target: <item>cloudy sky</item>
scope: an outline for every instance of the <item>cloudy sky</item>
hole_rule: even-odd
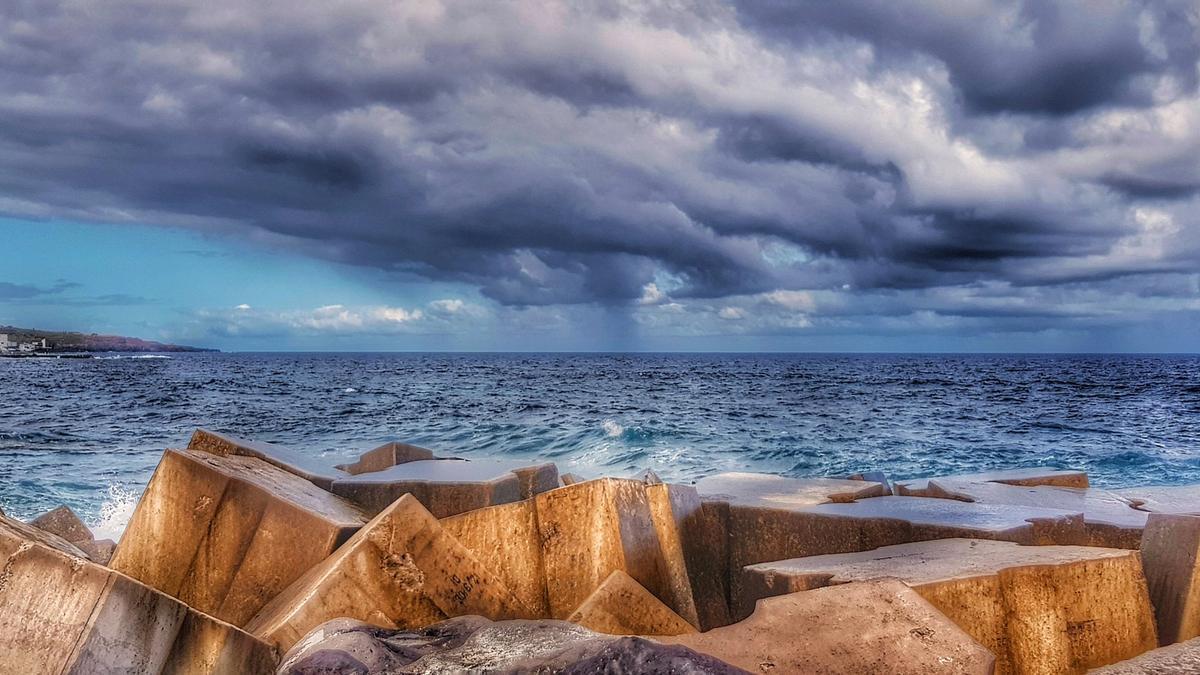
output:
[[[994,0],[513,1],[370,0],[248,3],[241,0],[17,0],[0,6],[0,323],[118,332],[233,349],[467,349],[1200,351],[1200,6],[1193,0],[1010,2]]]

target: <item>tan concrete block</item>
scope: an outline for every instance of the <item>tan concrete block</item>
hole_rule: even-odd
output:
[[[0,518],[0,566],[4,571],[0,587],[0,664],[5,672],[89,675],[93,673],[272,673],[278,654],[269,646],[237,628],[196,611],[182,603],[121,574],[64,552],[55,540],[34,536],[10,519]]]
[[[1141,552],[1151,600],[1154,607],[1160,644],[1165,645],[1189,640],[1200,635],[1200,517],[1190,515],[1153,513],[1148,518],[1141,544]]]
[[[406,495],[379,514],[334,553],[312,569],[270,603],[247,626],[248,631],[286,650],[317,625],[335,618],[346,617],[390,627],[417,628],[448,617],[475,614],[498,620],[529,615],[529,611],[501,580],[463,546],[411,495]]]
[[[220,456],[203,452],[167,450],[139,503],[109,566],[225,621],[242,626],[271,599],[311,567],[321,561],[367,521],[362,511],[306,480],[256,458],[236,455]]]
[[[963,482],[993,482],[1012,485],[1029,486],[1051,486],[1081,488],[1090,487],[1089,476],[1083,471],[1054,469],[1046,467],[1033,467],[1035,468],[1012,469],[929,478],[913,479],[893,482],[893,493],[898,496],[937,496],[928,494],[928,484],[930,480],[945,480]]]
[[[535,500],[527,500],[480,509],[441,519],[442,526],[473,554],[489,569],[494,571],[530,612],[529,619],[550,616],[540,534],[538,528]]]
[[[33,519],[30,524],[38,528],[54,534],[70,542],[92,541],[94,537],[91,532],[78,516],[68,506],[60,506]]]
[[[561,482],[563,486],[567,486],[582,482],[586,482],[584,478],[578,474],[572,473],[563,473],[561,476]]]
[[[1076,488],[1052,486],[1022,486],[988,482],[963,482],[947,479],[930,479],[928,490],[930,496],[990,504],[1003,504],[1052,508],[1080,512],[1083,516],[1087,539],[1085,543],[1092,546],[1135,549],[1139,547],[1147,513],[1134,508],[1130,501],[1111,491],[1093,488]]]
[[[1152,650],[1132,659],[1092,670],[1088,672],[1097,675],[1188,675],[1200,673],[1200,638],[1194,638],[1188,641]]]
[[[309,481],[325,490],[329,490],[333,481],[346,475],[344,472],[313,456],[279,445],[243,439],[202,429],[197,429],[190,440],[188,449],[223,456],[242,456],[256,458],[283,470]]]
[[[83,541],[76,544],[86,555],[90,560],[98,564],[107,565],[111,559],[116,547],[116,543],[108,538],[101,540]]]
[[[884,496],[847,503],[829,503],[791,508],[728,504],[729,596],[733,618],[744,618],[751,608],[740,604],[742,568],[748,565],[805,556],[863,551],[894,544],[945,538],[963,537],[1002,540],[1026,544],[1078,544],[1085,538],[1081,514],[1060,510],[1006,505],[976,504],[946,499]]]
[[[389,442],[362,454],[356,462],[334,467],[351,475],[381,471],[396,465],[414,461],[435,459],[434,453],[430,450],[421,447],[399,442]]]
[[[725,501],[737,506],[787,509],[833,502],[848,502],[865,498],[885,495],[882,483],[845,479],[815,478],[796,479],[767,474],[731,472],[710,476],[697,481],[696,489],[705,499]]]
[[[565,619],[615,570],[623,570],[660,599],[671,597],[660,541],[654,526],[645,484],[635,480],[603,478],[544,492],[535,498],[542,545],[551,618]]]
[[[993,673],[994,660],[991,654],[910,588],[895,579],[853,583],[761,600],[750,619],[704,633],[656,638],[663,642],[679,644],[754,673],[887,673],[891,675],[927,675],[933,673]]]
[[[997,673],[1042,673],[1075,672],[1125,659],[1154,646],[1154,625],[1138,554],[1129,550],[1071,546],[1022,546],[1008,542],[966,539],[948,539],[884,547],[866,552],[815,556],[746,567],[746,600],[878,578],[895,578],[905,582],[997,657]]]
[[[1128,501],[1138,510],[1160,513],[1200,515],[1200,485],[1181,485],[1179,486],[1149,486],[1111,490],[1115,494]]]
[[[678,635],[697,632],[694,626],[653,595],[634,579],[621,570],[615,570],[566,620],[601,633],[617,635]]]
[[[665,600],[672,609],[695,627],[705,629],[728,623],[724,585],[719,581],[727,574],[726,563],[719,548],[713,546],[712,540],[725,538],[724,530],[712,531],[705,515],[702,503],[696,490],[688,485],[648,484],[646,490],[657,535],[662,546],[670,597]],[[720,623],[713,621],[713,616],[727,615]]]
[[[558,485],[557,468],[551,463],[531,465],[521,462],[494,460],[433,459],[407,462],[380,471],[363,473],[334,481],[332,491],[358,504],[369,514],[377,514],[404,494],[412,494],[439,519],[476,509],[520,500],[524,494],[551,489]]]

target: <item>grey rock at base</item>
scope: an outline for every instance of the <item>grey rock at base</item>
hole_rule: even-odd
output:
[[[347,619],[332,620],[309,633],[283,659],[278,675],[372,675],[390,673],[421,675],[483,671],[496,674],[549,673],[576,675],[599,673],[675,673],[681,675],[731,675],[745,673],[719,660],[677,645],[665,645],[642,638],[605,636],[561,620],[523,620],[492,622],[482,617],[468,616],[443,621],[420,631],[390,630]]]

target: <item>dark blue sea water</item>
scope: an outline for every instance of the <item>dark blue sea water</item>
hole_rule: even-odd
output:
[[[1038,465],[1087,469],[1100,486],[1200,482],[1200,356],[764,355],[189,354],[160,358],[106,358],[91,360],[0,359],[0,509],[22,518],[65,502],[105,533],[118,531],[165,447],[183,445],[197,426],[290,445],[336,462],[390,439],[403,439],[449,454],[552,459],[565,473],[627,475],[651,467],[666,479],[688,480],[723,470],[744,469],[798,476],[840,476],[868,469],[902,477]]]

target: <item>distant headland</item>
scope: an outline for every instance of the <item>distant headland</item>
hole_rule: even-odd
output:
[[[214,352],[220,350],[170,344],[130,337],[74,332],[50,331],[9,326],[0,326],[0,356],[34,356],[40,354],[80,353],[97,352]]]

